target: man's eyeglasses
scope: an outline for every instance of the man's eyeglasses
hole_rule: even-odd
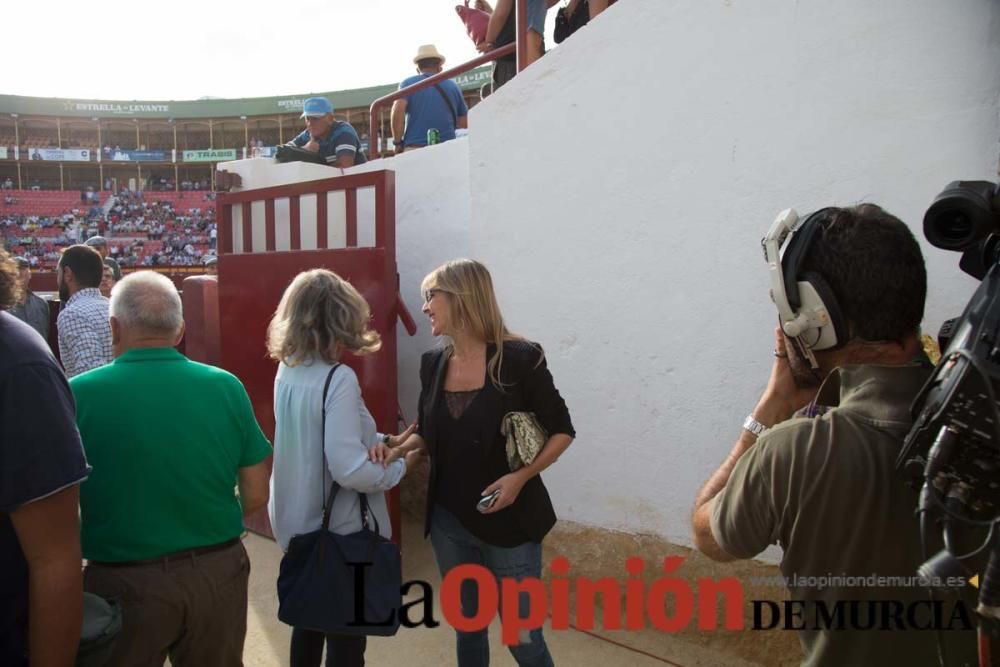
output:
[[[315,122],[323,119],[326,116],[320,115],[316,116],[306,116],[305,119],[306,122]]]

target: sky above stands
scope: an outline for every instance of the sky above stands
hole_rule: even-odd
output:
[[[157,3],[136,3],[123,0],[99,0],[93,3],[59,0],[39,5],[21,0],[7,0],[3,9],[6,62],[0,74],[0,93],[44,97],[121,100],[192,100],[208,96],[221,98],[271,96],[367,87],[396,82],[415,72],[412,60],[420,44],[433,43],[447,59],[445,68],[457,65],[478,55],[454,9],[462,0],[302,0],[291,4],[260,0],[173,0]],[[547,16],[547,42],[550,46],[555,9]]]

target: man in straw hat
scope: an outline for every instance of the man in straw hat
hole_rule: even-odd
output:
[[[455,138],[455,129],[468,127],[468,108],[457,84],[449,79],[415,92],[394,102],[391,114],[392,133],[396,153],[428,145],[428,130],[437,131],[437,141],[444,142]],[[432,44],[420,46],[413,60],[419,73],[403,80],[398,88],[403,89],[441,72],[445,59]]]

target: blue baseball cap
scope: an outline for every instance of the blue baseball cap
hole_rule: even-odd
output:
[[[301,117],[304,118],[308,116],[322,116],[334,112],[334,108],[330,101],[324,97],[313,97],[305,100]]]

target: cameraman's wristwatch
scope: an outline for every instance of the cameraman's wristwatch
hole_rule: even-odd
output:
[[[755,419],[752,413],[746,417],[746,418],[742,426],[743,429],[749,432],[758,438],[769,430],[769,428]]]

